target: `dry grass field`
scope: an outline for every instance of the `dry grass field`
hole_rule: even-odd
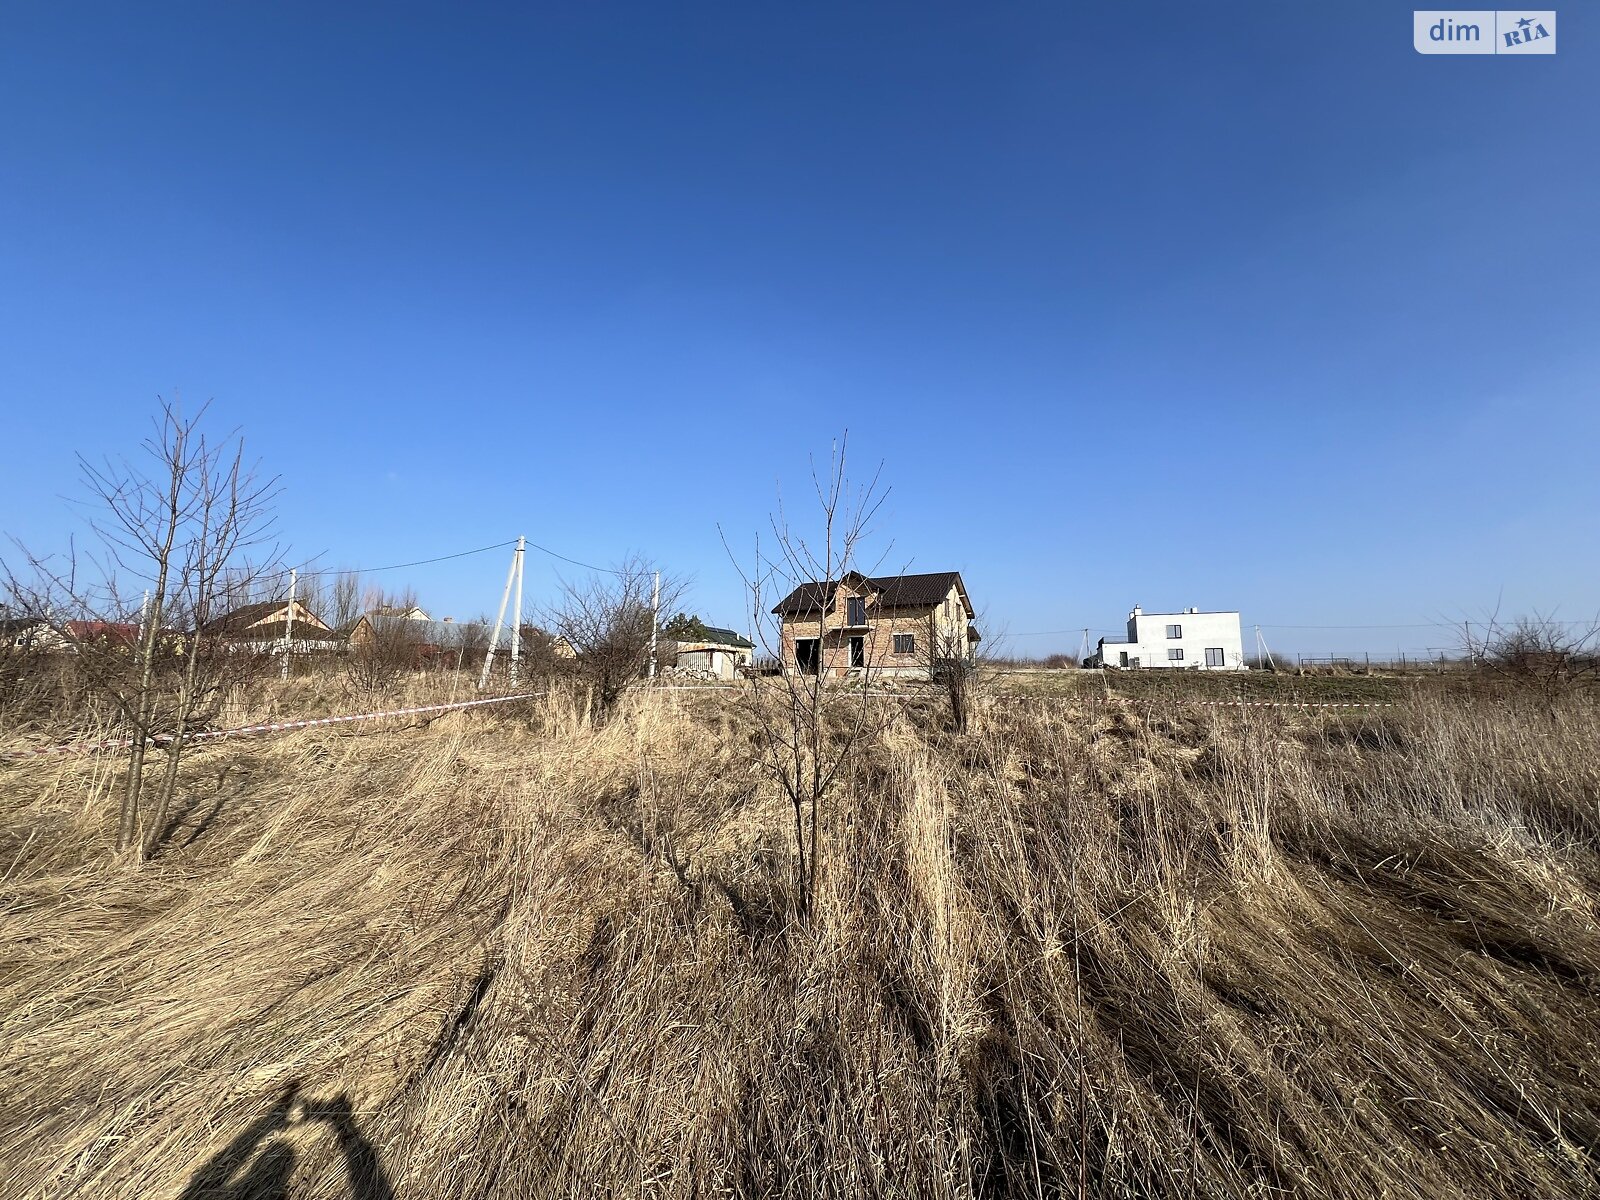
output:
[[[1305,712],[985,696],[966,735],[951,734],[934,702],[889,700],[901,714],[856,755],[823,817],[821,891],[809,921],[791,920],[789,808],[763,774],[751,722],[726,693],[633,695],[598,729],[566,695],[385,730],[321,730],[193,748],[185,762],[182,809],[165,854],[138,868],[110,856],[117,763],[78,758],[0,765],[0,1189],[5,1198],[722,1196],[1583,1197],[1600,1191],[1600,921],[1600,711],[1579,699],[1555,707],[1409,691],[1396,709]],[[258,700],[266,712],[335,705],[298,685]]]

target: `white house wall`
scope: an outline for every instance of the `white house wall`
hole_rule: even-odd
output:
[[[1106,642],[1102,648],[1106,666],[1120,666],[1120,656],[1125,652],[1131,661],[1137,657],[1141,669],[1162,669],[1245,670],[1240,619],[1238,612],[1164,614],[1141,613],[1130,619],[1134,639],[1129,643]],[[1221,667],[1207,667],[1205,650],[1219,647],[1224,653]],[[1182,636],[1175,639],[1166,637],[1169,624],[1181,626]],[[1183,650],[1183,660],[1171,660],[1168,652],[1173,649]]]

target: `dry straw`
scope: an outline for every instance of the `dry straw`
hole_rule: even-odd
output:
[[[823,825],[825,863],[811,920],[791,920],[789,815],[756,763],[760,743],[727,693],[633,697],[601,728],[569,693],[361,736],[320,729],[194,750],[184,769],[183,806],[166,854],[137,870],[107,857],[114,764],[58,760],[0,768],[0,1194],[12,1197],[183,1197],[233,1173],[297,1198],[602,1195],[1576,1197],[1596,1194],[1600,834],[1600,716],[1577,700],[1553,710],[1488,699],[1346,714],[982,703],[966,736],[915,702],[856,756]],[[270,693],[243,719],[305,709],[310,697]]]

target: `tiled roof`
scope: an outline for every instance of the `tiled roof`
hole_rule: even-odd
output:
[[[965,599],[966,593],[958,571],[949,571],[881,577],[862,577],[866,585],[877,594],[881,608],[907,608],[930,607],[940,603],[954,585]],[[787,616],[802,615],[831,607],[838,584],[831,581],[826,583],[810,582],[800,585],[772,609],[773,613]]]
[[[64,627],[67,634],[75,641],[85,641],[102,639],[131,645],[138,639],[138,625],[131,623],[86,620],[73,620],[65,623]]]

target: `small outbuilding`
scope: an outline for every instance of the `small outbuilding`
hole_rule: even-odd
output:
[[[679,639],[676,643],[677,667],[681,670],[705,672],[725,681],[736,679],[739,668],[753,664],[754,646],[750,640],[729,629],[705,626],[702,636],[692,640]]]

